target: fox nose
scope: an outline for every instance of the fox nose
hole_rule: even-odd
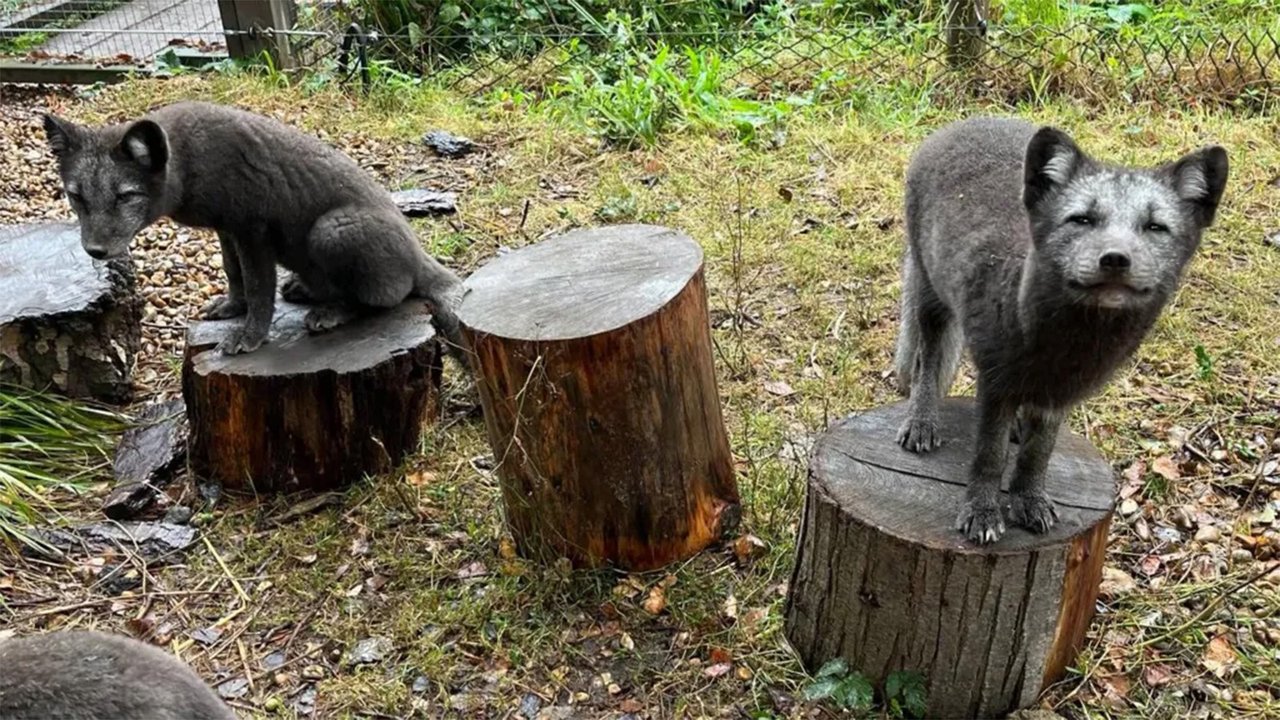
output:
[[[86,248],[86,252],[93,258],[98,259],[103,259],[107,257],[107,251],[103,249],[95,248]]]
[[[1129,270],[1131,265],[1131,260],[1128,254],[1118,251],[1113,251],[1104,252],[1099,259],[1099,266],[1102,271],[1112,273],[1121,273]]]

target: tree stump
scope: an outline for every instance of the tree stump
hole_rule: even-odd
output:
[[[79,226],[68,224],[36,224],[0,228],[0,382],[41,390],[50,389],[66,395],[122,403],[132,398],[132,369],[140,346],[142,304],[134,289],[136,284],[129,258],[104,262],[91,259],[81,248]]]
[[[508,524],[520,553],[544,560],[564,556],[579,566],[613,565],[638,570],[657,568],[694,554],[736,526],[740,503],[716,385],[701,248],[688,237],[660,226],[626,225],[577,231],[502,255],[469,278],[459,317],[472,351],[489,439],[494,452]]]
[[[308,308],[279,299],[267,343],[251,353],[227,356],[213,347],[243,319],[193,322],[188,330],[183,375],[183,392],[190,429],[189,460],[194,471],[231,489],[267,491],[319,490],[341,487],[369,475],[390,470],[419,444],[424,422],[437,415],[442,355],[425,305],[411,300],[391,310],[355,320],[327,333],[310,335],[302,323]]]
[[[978,418],[972,399],[946,399],[940,419],[948,441],[935,452],[919,456],[900,449],[894,438],[906,414],[906,402],[883,407],[840,421],[819,438],[812,453],[807,500],[785,615],[787,637],[811,671],[837,656],[878,684],[896,670],[914,671],[923,675],[928,689],[929,717],[950,718],[998,717],[1034,702],[1042,689],[1059,679],[1078,651],[1094,612],[1114,499],[1114,477],[1110,466],[1086,440],[1064,429],[1050,463],[1046,487],[1059,508],[1060,522],[1046,535],[1034,535],[1012,524],[1003,538],[987,548],[969,544],[953,527],[965,489]]]

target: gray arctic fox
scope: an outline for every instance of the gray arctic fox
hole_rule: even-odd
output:
[[[1011,483],[1010,520],[1034,532],[1046,532],[1057,520],[1057,510],[1044,490],[1044,476],[1061,423],[1071,407],[1096,392],[1139,345],[1178,286],[1182,272],[1214,218],[1228,175],[1227,153],[1219,146],[1206,147],[1157,168],[1113,167],[1090,158],[1063,131],[1012,119],[974,118],[950,124],[925,140],[913,156],[907,176],[905,208],[908,247],[903,266],[902,318],[894,364],[899,387],[909,393],[909,416],[897,436],[901,446],[918,453],[937,448],[946,429],[938,427],[940,397],[952,384],[964,345],[968,347],[977,370],[978,433],[966,496],[956,528],[980,545],[998,540],[1005,528],[999,496],[1008,445],[1015,429],[1020,446]]]
[[[122,636],[90,631],[63,631],[0,640],[0,717],[4,720],[235,720],[235,715],[190,668],[162,649]]]
[[[277,263],[293,273],[280,289],[285,300],[314,305],[305,319],[308,329],[316,333],[336,327],[361,312],[392,307],[412,296],[429,301],[434,321],[458,358],[461,345],[455,311],[462,294],[461,280],[425,252],[388,193],[345,154],[276,120],[234,108],[199,102],[180,102],[160,108],[132,123],[90,128],[47,114],[43,123],[70,203],[80,220],[83,249],[96,259],[124,255],[133,236],[165,215],[184,225],[216,230],[219,239],[229,291],[203,309],[209,320],[245,316],[244,325],[218,346],[227,355],[252,351],[265,341],[274,312]]]

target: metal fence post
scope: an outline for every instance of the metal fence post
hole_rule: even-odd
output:
[[[985,47],[984,38],[990,7],[988,0],[948,0],[946,7],[946,37],[948,62],[952,68],[963,68],[972,66],[980,57]]]
[[[292,68],[294,59],[288,41],[288,36],[277,32],[290,30],[296,18],[295,0],[218,0],[229,56],[236,59],[256,59],[264,51],[268,53],[276,68]]]

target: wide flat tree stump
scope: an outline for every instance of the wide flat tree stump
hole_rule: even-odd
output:
[[[327,333],[309,334],[302,323],[308,308],[277,299],[277,310],[267,342],[252,353],[228,356],[215,349],[216,344],[243,319],[193,322],[188,330],[183,377],[183,391],[190,428],[189,460],[195,473],[233,489],[280,490],[325,489],[341,487],[369,475],[390,470],[418,445],[424,423],[438,413],[442,355],[426,306],[420,301],[408,301],[394,309],[355,320]]]
[[[52,389],[64,395],[125,403],[132,397],[132,369],[140,346],[142,302],[135,292],[133,269],[128,258],[106,262],[94,260],[81,248],[79,227],[72,224],[33,224],[0,228],[0,382],[41,390]]]
[[[811,671],[838,656],[876,683],[898,670],[919,671],[928,686],[929,717],[998,717],[1034,702],[1043,688],[1059,679],[1078,651],[1094,612],[1114,498],[1112,468],[1086,440],[1064,429],[1048,469],[1047,490],[1059,508],[1060,522],[1045,535],[1035,535],[1012,524],[1000,541],[985,548],[971,544],[953,527],[965,490],[977,423],[972,399],[950,399],[943,402],[941,420],[947,443],[930,454],[918,455],[901,449],[894,438],[906,414],[905,401],[840,421],[819,438],[812,453],[807,500],[786,610],[786,635]]]
[[[490,442],[495,455],[507,520],[520,553],[543,560],[563,556],[582,566],[610,563],[633,570],[659,567],[694,554],[737,525],[739,503],[732,461],[716,386],[701,248],[686,236],[660,226],[626,225],[577,231],[499,256],[469,278],[459,317],[471,349]]]

